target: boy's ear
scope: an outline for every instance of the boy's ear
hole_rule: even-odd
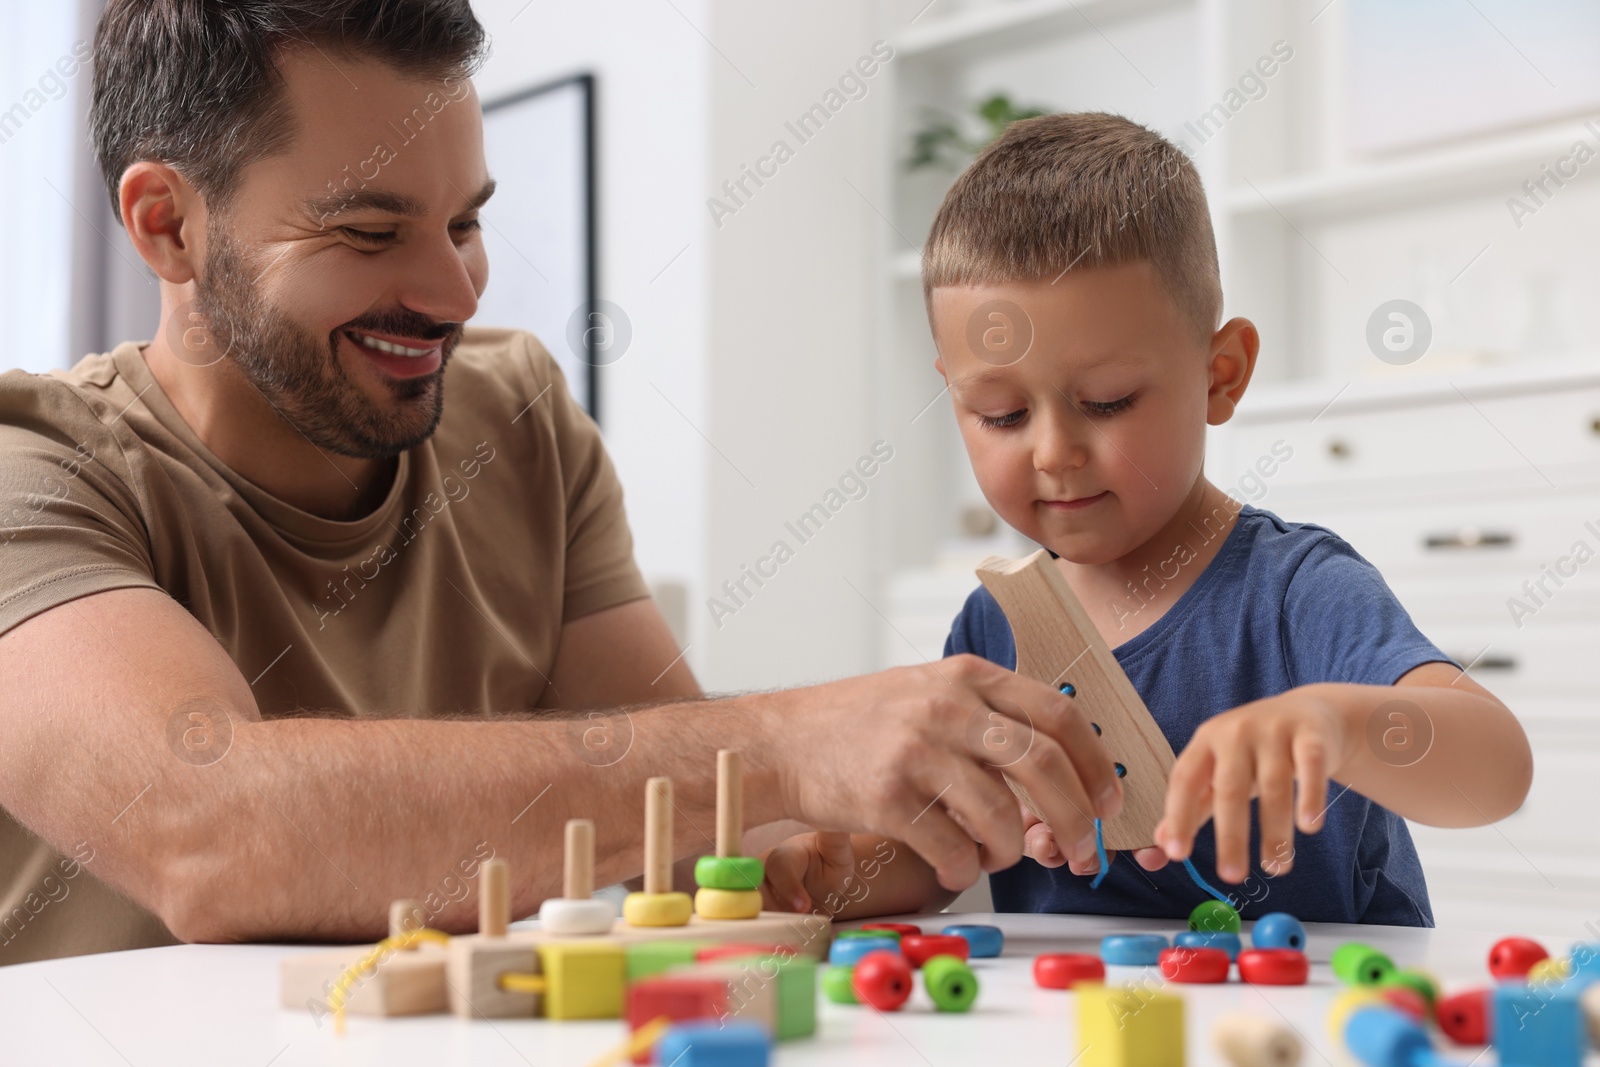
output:
[[[948,380],[942,361],[942,356],[938,356],[934,361],[934,369],[940,374],[942,379]]]
[[[1231,418],[1251,379],[1259,351],[1259,334],[1248,318],[1236,317],[1223,324],[1212,337],[1210,354],[1207,423],[1218,426]]]

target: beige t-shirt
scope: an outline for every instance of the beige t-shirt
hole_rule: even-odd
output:
[[[352,522],[322,519],[271,496],[230,470],[199,441],[157,384],[132,341],[48,377],[15,371],[0,375],[0,633],[69,600],[110,589],[147,586],[168,592],[217,638],[249,683],[265,718],[307,708],[360,718],[531,710],[540,700],[565,621],[649,595],[633,559],[620,485],[594,422],[575,403],[553,358],[526,332],[470,327],[444,374],[444,415],[432,438],[400,457],[393,487],[376,511]],[[0,810],[0,964],[175,942],[162,923],[94,877],[95,841],[67,842],[59,853]]]

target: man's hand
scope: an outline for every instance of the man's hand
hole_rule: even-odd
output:
[[[813,825],[885,836],[905,843],[936,870],[938,884],[951,891],[970,887],[981,872],[1008,868],[1023,856],[1024,827],[1015,799],[1000,776],[1002,770],[1032,795],[1075,859],[1094,856],[1093,818],[1114,816],[1123,798],[1111,759],[1076,704],[1047,685],[967,654],[916,667],[902,668],[774,696],[776,718],[767,723],[785,813]]]
[[[1021,804],[1025,837],[1024,854],[1046,868],[1054,868],[1066,863],[1073,874],[1091,876],[1099,872],[1098,855],[1092,850],[1086,860],[1070,860],[1060,849],[1052,830],[1025,806]],[[1145,870],[1154,871],[1161,869],[1169,860],[1160,848],[1152,846],[1135,850],[1130,854]],[[1108,863],[1114,861],[1117,852],[1108,849],[1107,856]]]

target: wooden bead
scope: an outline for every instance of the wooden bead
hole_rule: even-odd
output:
[[[968,958],[970,951],[969,943],[962,937],[942,935],[925,935],[903,936],[899,943],[900,950],[912,967],[919,968],[930,958],[939,955],[952,955],[964,961]]]
[[[1000,957],[1005,942],[1003,932],[997,926],[977,924],[953,924],[943,928],[942,935],[963,937],[969,943],[969,959]]]
[[[839,930],[834,934],[835,939],[889,939],[898,943],[903,935],[896,931],[876,928],[860,928]]]
[[[1240,935],[1224,932],[1179,931],[1174,937],[1174,945],[1178,947],[1191,948],[1216,948],[1225,951],[1231,960],[1236,959],[1241,947]]]
[[[1239,933],[1241,929],[1241,921],[1237,910],[1225,902],[1213,899],[1202,902],[1191,911],[1188,923],[1189,930],[1199,932],[1218,932]]]
[[[1355,986],[1344,990],[1334,998],[1326,1017],[1326,1023],[1329,1034],[1337,1044],[1343,1044],[1346,1024],[1350,1016],[1356,1011],[1364,1007],[1381,1006],[1388,1010],[1373,987]]]
[[[1301,951],[1306,950],[1306,935],[1303,925],[1293,916],[1279,911],[1261,917],[1255,923],[1251,932],[1252,946],[1259,948],[1289,948]]]
[[[1279,1019],[1237,1013],[1220,1017],[1212,1029],[1213,1040],[1218,1050],[1232,1067],[1296,1067],[1301,1061],[1303,1046],[1298,1034]]]
[[[938,955],[926,960],[922,969],[925,988],[939,1011],[959,1013],[969,1011],[978,994],[979,986],[977,978],[967,964],[954,956]]]
[[[1104,963],[1100,958],[1089,954],[1069,953],[1046,953],[1036,957],[1033,964],[1033,974],[1036,984],[1043,988],[1058,989],[1069,989],[1081,982],[1103,983],[1106,975]]]
[[[1133,934],[1129,935],[1109,935],[1102,938],[1100,955],[1105,964],[1121,966],[1149,966],[1158,964],[1161,952],[1168,947],[1168,941],[1164,936],[1151,934]]]
[[[733,891],[758,891],[764,880],[764,864],[758,857],[740,856],[702,856],[696,862],[694,872],[696,885],[703,888]]]
[[[899,953],[876,948],[861,957],[853,968],[852,987],[856,999],[881,1011],[896,1011],[909,999],[913,986],[912,968]]]
[[[1547,957],[1536,962],[1527,970],[1527,982],[1545,984],[1563,982],[1573,974],[1570,960],[1562,957]]]
[[[688,894],[679,892],[649,893],[633,892],[624,897],[623,914],[628,925],[642,927],[674,927],[687,925],[694,910],[693,902]]]
[[[1487,1030],[1491,989],[1478,988],[1459,992],[1443,998],[1437,1004],[1435,1014],[1439,1028],[1454,1042],[1466,1045],[1484,1045],[1488,1043]]]
[[[1417,1067],[1437,1062],[1431,1041],[1421,1024],[1407,1015],[1384,1006],[1364,1005],[1349,1015],[1342,1037],[1346,1046],[1358,1062],[1376,1067]]]
[[[858,1004],[853,987],[853,966],[831,965],[824,970],[821,977],[821,985],[824,996],[832,1003],[843,1004]]]
[[[859,929],[866,931],[891,931],[901,936],[912,935],[920,935],[924,932],[921,927],[913,924],[897,923],[871,923],[863,924]]]
[[[1309,975],[1309,961],[1305,954],[1292,949],[1254,949],[1241,951],[1237,961],[1241,980],[1252,985],[1305,985]]]
[[[1232,964],[1225,951],[1218,948],[1200,948],[1174,947],[1162,950],[1158,959],[1161,974],[1170,981],[1187,984],[1212,984],[1226,981]]]
[[[1536,941],[1521,937],[1509,937],[1500,940],[1492,947],[1488,957],[1488,970],[1496,979],[1525,978],[1534,964],[1550,955],[1548,951]]]
[[[611,933],[615,925],[616,911],[614,904],[607,900],[595,898],[583,899],[549,898],[540,905],[539,918],[542,931],[559,936],[585,936]]]
[[[1424,999],[1431,1014],[1438,999],[1438,982],[1426,972],[1412,967],[1395,971],[1381,983],[1382,987],[1401,986],[1412,989]]]
[[[1424,1023],[1428,1022],[1429,1012],[1428,1005],[1425,999],[1413,989],[1401,985],[1387,984],[1379,987],[1379,995],[1388,1004],[1419,1022]]]
[[[694,899],[694,911],[700,918],[708,920],[743,920],[757,918],[761,912],[762,900],[760,892],[755,890],[739,891],[703,887],[697,890]]]
[[[1389,957],[1367,945],[1356,942],[1348,942],[1336,948],[1331,959],[1331,968],[1343,984],[1374,986],[1378,985],[1394,972],[1395,968]]]
[[[836,939],[830,947],[829,962],[837,966],[853,966],[868,953],[879,950],[902,952],[901,942],[889,937],[879,938],[854,938]]]

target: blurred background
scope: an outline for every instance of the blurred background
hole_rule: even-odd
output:
[[[639,559],[704,684],[715,690],[784,687],[937,657],[981,557],[1031,549],[999,524],[972,480],[933,361],[918,277],[920,246],[939,198],[971,155],[1019,114],[1092,109],[1124,113],[1178,142],[1199,166],[1211,200],[1228,314],[1253,318],[1264,338],[1258,378],[1235,420],[1213,434],[1210,477],[1242,500],[1337,529],[1381,569],[1424,630],[1520,714],[1536,746],[1536,787],[1522,812],[1475,832],[1417,830],[1440,921],[1494,922],[1506,908],[1536,906],[1574,925],[1596,921],[1600,726],[1585,666],[1600,628],[1600,438],[1600,367],[1593,335],[1600,226],[1600,7],[1575,0],[1305,0],[473,0],[495,52],[478,79],[492,168],[504,190],[487,209],[494,276],[480,321],[535,328],[594,407],[625,485]],[[56,63],[87,47],[100,3],[34,5],[8,0],[0,58],[0,365],[42,371],[154,331],[155,284],[113,220],[83,146],[88,72]],[[873,475],[841,481],[866,456]]]

